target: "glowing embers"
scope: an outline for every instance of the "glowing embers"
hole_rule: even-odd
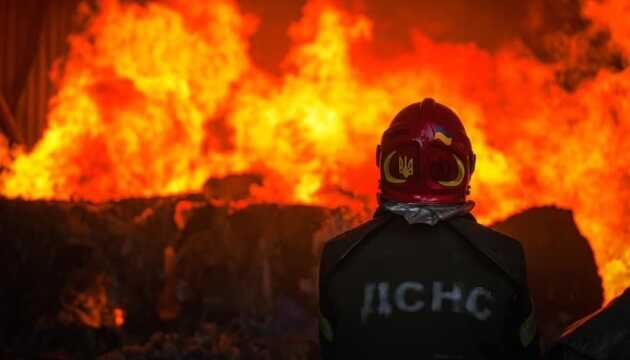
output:
[[[125,313],[123,309],[121,308],[114,308],[113,312],[114,316],[114,323],[117,327],[121,327],[124,325],[125,321]]]
[[[94,276],[89,276],[83,271],[75,271],[69,278],[67,282],[60,292],[60,306],[57,316],[57,320],[62,324],[76,326],[86,326],[92,328],[115,327],[120,327],[124,325],[125,319],[124,311],[118,307],[113,307],[109,299],[108,293],[111,287],[111,281],[109,277],[103,274],[99,274]]]

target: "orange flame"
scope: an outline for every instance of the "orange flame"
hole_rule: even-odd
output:
[[[114,308],[113,312],[114,316],[114,323],[116,327],[121,327],[124,325],[125,321],[125,314],[123,309],[119,308]]]
[[[419,33],[414,34],[414,52],[395,56],[373,55],[371,19],[316,0],[306,5],[302,19],[288,30],[294,44],[285,60],[284,73],[278,77],[263,72],[248,56],[248,36],[254,32],[258,19],[242,14],[234,2],[226,0],[207,3],[173,0],[141,5],[105,0],[86,31],[70,38],[71,50],[57,79],[59,91],[51,102],[47,132],[30,153],[18,152],[0,178],[0,192],[6,196],[33,199],[82,199],[100,202],[124,197],[174,194],[200,190],[207,178],[244,173],[263,174],[264,184],[252,187],[253,201],[314,204],[330,206],[374,207],[376,180],[374,148],[392,116],[405,105],[429,95],[457,110],[464,121],[479,157],[471,195],[478,204],[475,212],[483,222],[492,222],[532,206],[553,204],[573,210],[580,230],[591,242],[604,283],[607,300],[630,284],[630,208],[629,171],[630,144],[623,136],[630,130],[629,69],[615,75],[601,70],[595,79],[585,82],[572,94],[556,85],[553,66],[540,63],[524,47],[516,43],[491,53],[470,44],[438,43]],[[630,13],[619,1],[587,6],[586,11],[596,19],[625,19],[619,13]],[[621,20],[612,25],[613,37],[629,52],[628,25]]]

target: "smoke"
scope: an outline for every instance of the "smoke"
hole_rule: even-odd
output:
[[[594,78],[600,70],[605,69],[614,72],[622,71],[628,64],[627,58],[611,36],[611,32],[605,24],[595,22],[583,14],[587,3],[581,0],[535,0],[531,1],[511,0],[500,1],[490,0],[469,1],[465,0],[445,0],[438,2],[423,0],[411,2],[400,0],[383,1],[371,0],[342,0],[335,3],[351,12],[364,14],[374,21],[373,26],[372,52],[383,57],[390,57],[413,50],[413,33],[421,33],[436,41],[459,43],[474,43],[477,47],[493,52],[505,47],[517,45],[524,47],[538,60],[556,68],[556,81],[565,90],[574,91],[583,81]],[[244,11],[257,14],[262,20],[258,30],[252,39],[252,54],[255,61],[268,71],[277,72],[290,43],[286,28],[301,17],[305,0],[289,2],[261,2],[254,0],[240,0],[239,4]]]
[[[529,11],[529,20],[520,37],[523,42],[540,61],[553,65],[557,65],[556,80],[561,87],[568,91],[574,91],[582,82],[593,78],[602,70],[607,70],[615,73],[624,70],[628,63],[627,59],[619,45],[613,41],[610,30],[606,24],[594,22],[584,15],[585,2],[578,0],[540,0],[532,2]]]

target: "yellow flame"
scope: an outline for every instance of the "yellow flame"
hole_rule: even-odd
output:
[[[438,43],[417,32],[413,38],[414,50],[394,57],[370,48],[372,22],[365,16],[353,14],[318,0],[305,5],[303,18],[288,30],[294,44],[286,57],[284,71],[279,77],[261,71],[248,56],[248,39],[258,20],[241,12],[233,1],[198,2],[179,0],[152,2],[145,5],[105,0],[84,33],[71,36],[70,52],[56,81],[59,90],[51,102],[46,133],[30,153],[0,150],[0,157],[8,169],[0,175],[0,191],[4,196],[34,199],[81,199],[100,201],[136,196],[165,195],[199,190],[209,177],[256,172],[264,177],[263,185],[252,187],[252,201],[317,204],[327,206],[373,207],[377,173],[372,154],[382,132],[396,112],[408,104],[430,96],[456,110],[464,122],[479,158],[472,186],[477,216],[486,223],[498,220],[529,207],[552,204],[573,210],[580,230],[590,240],[604,283],[606,300],[630,285],[629,233],[630,205],[630,144],[624,136],[630,131],[630,70],[615,74],[603,72],[570,94],[555,84],[554,68],[536,60],[515,43],[491,53],[469,44]],[[599,21],[611,21],[612,37],[630,52],[627,21],[630,11],[620,0],[589,4],[586,11]]]

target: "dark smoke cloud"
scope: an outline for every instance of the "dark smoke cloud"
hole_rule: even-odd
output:
[[[601,69],[607,69],[613,72],[624,70],[628,63],[627,59],[620,48],[611,41],[611,35],[608,28],[595,26],[590,20],[582,15],[582,0],[538,0],[529,8],[530,22],[524,28],[519,37],[538,59],[546,63],[561,65],[556,72],[556,82],[567,91],[574,91],[583,80],[593,79]]]
[[[289,39],[287,32],[290,24],[300,19],[303,6],[306,2],[305,0],[283,1],[251,0],[237,0],[242,10],[249,13],[252,13],[260,17],[260,23],[258,28],[252,39],[251,48],[252,54],[257,63],[266,69],[275,72],[279,70],[278,66],[282,61],[289,47]]]
[[[421,32],[438,41],[461,42],[472,42],[482,48],[492,51],[517,41],[523,43],[541,62],[559,65],[556,77],[558,84],[569,91],[573,90],[583,81],[594,77],[600,69],[605,68],[614,72],[624,69],[628,63],[626,57],[612,42],[608,29],[595,27],[581,12],[582,0],[476,0],[443,0],[438,2],[431,0],[339,0],[339,4],[350,11],[363,13],[374,21],[374,48],[386,56],[412,50],[411,32],[415,30]],[[257,62],[270,71],[276,72],[289,46],[287,31],[288,25],[299,19],[306,0],[278,2],[259,0],[239,0],[242,9],[259,15],[262,21],[252,43],[252,53]]]

